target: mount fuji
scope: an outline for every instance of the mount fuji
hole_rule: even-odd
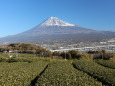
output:
[[[5,37],[1,38],[0,37],[0,41],[1,45],[3,43],[14,43],[21,42],[36,43],[36,42],[46,40],[44,41],[51,40],[67,40],[71,39],[79,41],[84,41],[88,40],[93,41],[91,40],[96,41],[104,39],[107,39],[115,37],[115,32],[107,31],[99,31],[85,28],[78,25],[72,24],[69,23],[61,20],[55,17],[51,17],[45,21],[44,22],[29,30],[15,35]]]
[[[51,35],[52,34],[68,34],[73,33],[71,34],[76,33],[85,33],[94,32],[94,30],[84,28],[74,24],[71,24],[67,22],[61,20],[55,17],[51,17],[39,25],[34,28],[29,30],[30,31],[23,32],[25,33],[22,33],[27,35],[29,32],[29,36],[31,32],[31,35],[35,36],[36,35],[40,35],[47,34]]]

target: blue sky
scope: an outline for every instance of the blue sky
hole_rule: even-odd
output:
[[[57,17],[62,20],[66,21],[70,23],[80,25],[80,26],[92,29],[99,30],[114,30],[115,32],[115,0],[0,0],[0,37],[3,37],[8,35],[12,35],[23,32],[32,28],[39,24],[48,18],[52,16],[53,17]]]

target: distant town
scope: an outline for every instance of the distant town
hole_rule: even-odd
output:
[[[75,50],[83,52],[87,52],[91,50],[93,51],[98,50],[103,50],[101,49],[113,52],[115,52],[115,38],[113,38],[109,40],[106,40],[98,42],[81,42],[77,43],[70,41],[72,42],[65,41],[61,42],[57,41],[53,41],[51,44],[51,42],[47,42],[47,43],[42,42],[38,44],[35,44],[40,46],[51,51],[52,52],[56,52],[54,51],[61,52],[65,52],[71,50]]]

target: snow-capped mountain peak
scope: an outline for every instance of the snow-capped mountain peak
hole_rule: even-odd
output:
[[[41,24],[41,26],[76,26],[73,24],[71,24],[67,22],[61,20],[55,17],[50,17],[50,18],[46,20],[46,21]]]

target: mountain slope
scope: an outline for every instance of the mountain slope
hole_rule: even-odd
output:
[[[98,31],[90,29],[85,28],[74,24],[71,24],[67,22],[61,20],[55,17],[52,17],[48,19],[39,25],[29,30],[22,33],[17,34],[12,36],[5,37],[0,39],[1,43],[5,43],[6,42],[10,43],[23,42],[34,43],[38,41],[43,41],[43,40],[47,41],[48,40],[53,40],[51,39],[56,40],[65,40],[72,39],[80,41],[92,40],[95,41],[99,40],[112,38],[115,37],[115,32],[105,31]]]
[[[87,29],[74,24],[71,24],[63,21],[55,17],[52,17],[48,19],[39,25],[34,28],[31,29],[23,33],[21,33],[21,35],[25,35],[28,36],[26,35],[31,36],[29,35],[36,36],[46,34],[50,34],[48,35],[55,34],[72,34],[76,33],[74,34],[81,33],[86,33],[95,32],[95,30]]]

